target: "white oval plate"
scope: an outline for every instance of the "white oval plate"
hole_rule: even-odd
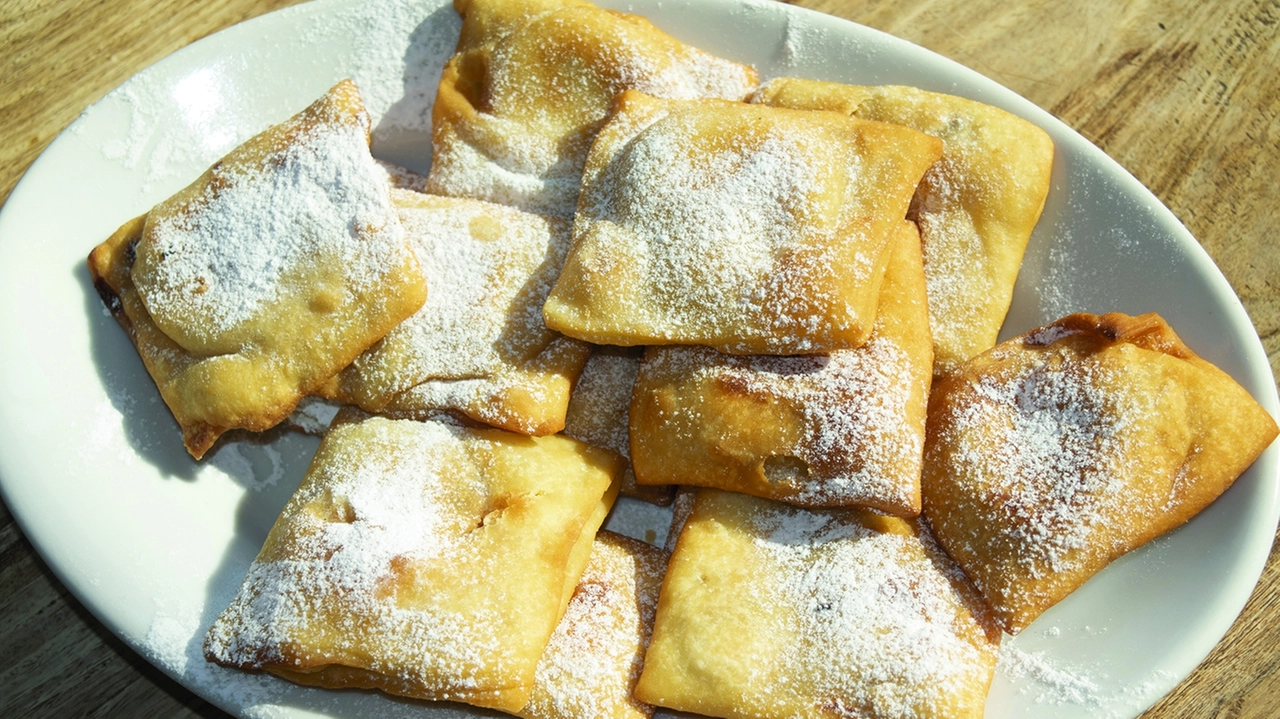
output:
[[[160,668],[217,705],[240,716],[466,716],[467,708],[401,701],[372,693],[312,690],[207,664],[200,653],[204,629],[228,602],[315,448],[315,439],[284,433],[269,444],[229,443],[203,463],[194,463],[131,345],[102,307],[83,262],[90,249],[126,221],[188,183],[235,144],[303,107],[344,76],[360,83],[375,120],[375,155],[424,171],[429,164],[429,108],[440,68],[454,45],[460,21],[441,0],[369,3],[327,0],[260,17],[190,46],[139,74],[87,110],[33,165],[0,213],[0,334],[8,348],[0,358],[0,480],[6,502],[37,549],[66,585],[105,625]],[[1233,375],[1274,414],[1280,413],[1267,358],[1241,304],[1206,254],[1169,211],[1117,164],[1053,117],[988,79],[904,41],[840,20],[783,4],[750,0],[647,0],[633,4],[602,3],[648,15],[658,26],[697,46],[756,66],[765,78],[786,75],[859,83],[899,83],[963,95],[1006,108],[1046,128],[1058,144],[1052,191],[1025,261],[1004,334],[1013,335],[1073,311],[1161,312],[1195,351]],[[1202,660],[1235,619],[1259,577],[1276,529],[1279,448],[1273,446],[1219,501],[1185,527],[1114,564],[1006,645],[986,717],[1133,717],[1175,686]],[[613,523],[632,528],[663,521],[662,513],[627,504]]]

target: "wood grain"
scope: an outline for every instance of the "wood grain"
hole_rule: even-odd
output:
[[[995,79],[1060,117],[1135,174],[1184,222],[1218,264],[1243,301],[1262,338],[1274,372],[1280,373],[1280,243],[1273,236],[1280,219],[1280,154],[1275,150],[1280,138],[1280,0],[1222,0],[1216,3],[1134,0],[1125,3],[970,0],[910,0],[896,3],[849,0],[799,0],[798,4],[875,27],[946,55]],[[0,7],[0,201],[44,147],[88,105],[141,69],[186,44],[235,22],[291,4],[293,0],[224,0],[218,3],[124,0],[98,2],[10,0]],[[0,657],[0,716],[49,717],[226,717],[143,661],[89,615],[42,563],[4,508],[0,506]],[[1280,717],[1280,553],[1273,551],[1259,585],[1238,621],[1202,666],[1144,716],[1163,719]]]

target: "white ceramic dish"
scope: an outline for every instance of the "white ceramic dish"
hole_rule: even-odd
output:
[[[85,112],[33,165],[0,214],[0,334],[8,345],[0,360],[0,474],[5,500],[37,549],[68,587],[107,627],[177,680],[230,712],[245,716],[459,716],[463,708],[399,701],[375,694],[326,692],[210,666],[200,656],[202,632],[227,602],[309,460],[316,440],[286,433],[268,444],[229,444],[204,463],[193,463],[128,340],[102,308],[87,276],[85,254],[119,225],[184,185],[239,141],[302,108],[343,76],[359,82],[375,117],[375,155],[422,170],[429,164],[429,106],[439,69],[453,47],[459,23],[451,7],[438,1],[384,3],[377,7],[337,0],[300,6],[245,23],[190,46],[136,76]],[[1195,350],[1233,375],[1275,415],[1280,411],[1266,357],[1239,300],[1196,242],[1155,198],[1105,155],[1046,113],[987,79],[917,47],[860,26],[779,3],[731,0],[647,0],[617,7],[640,12],[685,41],[756,66],[766,78],[785,74],[859,83],[900,83],[964,95],[1007,108],[1047,128],[1059,147],[1052,192],[1027,256],[1004,333],[1009,336],[1073,311],[1161,312]],[[1257,581],[1276,530],[1279,448],[1273,446],[1221,499],[1186,527],[1117,562],[1007,645],[986,717],[1132,717],[1163,695],[1200,662],[1236,617]],[[662,522],[662,514],[628,505],[620,522],[634,529]]]

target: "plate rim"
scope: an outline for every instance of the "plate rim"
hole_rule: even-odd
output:
[[[876,35],[883,42],[926,56],[932,62],[945,65],[1002,102],[994,103],[1048,130],[1055,140],[1055,165],[1062,150],[1057,145],[1065,140],[1074,150],[1098,166],[1114,170],[1111,178],[1123,184],[1128,192],[1152,205],[1163,227],[1193,261],[1196,271],[1207,276],[1218,299],[1226,301],[1234,331],[1239,331],[1243,317],[1248,355],[1242,359],[1248,378],[1235,377],[1273,417],[1280,416],[1280,393],[1260,338],[1241,300],[1207,251],[1168,206],[1126,168],[1056,116],[994,80],[943,55],[883,31],[814,10],[782,3],[769,3],[769,11],[805,17],[820,24],[845,24]],[[321,16],[337,8],[358,5],[358,0],[313,0],[259,15],[198,39],[147,66],[90,105],[52,141],[26,169],[0,209],[0,254],[7,254],[12,239],[8,230],[13,207],[27,205],[34,172],[39,174],[42,163],[70,139],[105,100],[140,76],[159,72],[161,68],[181,65],[191,55],[241,35],[259,31],[271,23],[288,23],[307,16]],[[221,701],[187,685],[180,674],[153,660],[146,646],[127,635],[63,560],[56,536],[32,525],[31,508],[13,501],[12,478],[6,453],[0,450],[0,495],[16,523],[46,566],[81,605],[128,647],[185,688],[225,710],[230,711]],[[1266,475],[1260,481],[1269,482],[1268,506],[1258,510],[1267,515],[1273,542],[1280,514],[1280,445],[1273,444],[1253,463]],[[1222,629],[1195,662],[1191,671],[1217,646],[1255,592],[1272,546],[1251,545],[1249,588],[1229,618],[1219,622]],[[757,5],[759,0],[681,0],[668,6],[711,5],[729,7]],[[1187,677],[1183,675],[1157,698],[1156,702]],[[423,6],[441,7],[448,0],[433,0]],[[606,6],[617,6],[621,3],[601,2]]]

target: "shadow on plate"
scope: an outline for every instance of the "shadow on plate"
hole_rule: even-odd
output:
[[[428,173],[431,162],[431,111],[444,65],[454,52],[461,28],[461,19],[450,3],[446,3],[427,16],[410,35],[402,77],[402,96],[386,109],[372,132],[373,154],[377,157],[423,174]]]
[[[86,262],[79,262],[72,271],[77,283],[82,287],[89,328],[91,357],[104,391],[115,409],[120,412],[124,437],[137,456],[156,468],[161,475],[190,481],[195,479],[199,467],[186,451],[179,426],[168,409],[129,338],[106,308],[95,288]]]

